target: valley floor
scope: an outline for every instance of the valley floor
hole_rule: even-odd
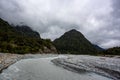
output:
[[[60,66],[69,70],[71,70],[79,73],[83,70],[93,72],[100,74],[104,76],[106,76],[116,80],[120,80],[120,60],[119,56],[109,57],[94,56],[84,55],[68,55],[67,58],[58,58],[51,61],[58,66]]]
[[[60,55],[62,56],[52,60],[53,63],[58,66],[62,66],[62,67],[67,69],[70,70],[74,71],[79,73],[84,70],[87,71],[98,73],[98,74],[109,77],[115,80],[119,80],[120,78],[120,56],[108,57],[95,56],[85,55]],[[12,64],[24,58],[31,58],[36,55],[38,54],[33,54],[35,55],[31,54],[24,55],[14,54],[4,53],[0,53],[0,72],[5,69]],[[46,55],[48,54],[44,54],[44,56]],[[38,56],[39,58],[39,55]]]

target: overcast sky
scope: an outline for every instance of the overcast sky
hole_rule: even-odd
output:
[[[0,17],[10,23],[17,24],[25,24],[29,26],[35,30],[39,32],[42,38],[49,38],[53,40],[56,38],[60,37],[63,33],[71,29],[76,29],[84,34],[87,39],[91,41],[91,42],[100,46],[104,48],[108,48],[116,46],[120,46],[120,0],[0,0]]]

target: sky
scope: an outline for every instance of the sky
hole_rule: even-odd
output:
[[[53,40],[60,37],[62,35],[67,31],[72,30],[70,29],[75,29],[79,31],[84,34],[86,38],[94,44],[95,44],[103,48],[109,48],[117,46],[120,46],[120,0],[0,0],[0,18],[1,18],[7,21],[11,24],[18,25],[27,25],[31,27],[33,29],[39,32],[42,38],[49,38],[52,40]]]

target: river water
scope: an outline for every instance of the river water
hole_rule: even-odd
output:
[[[69,71],[65,69],[54,65],[51,61],[53,59],[58,57],[46,57],[42,58],[37,58],[25,59],[21,60],[14,64],[9,67],[0,74],[0,80],[113,80],[106,77],[90,72],[83,72],[83,70],[80,74],[70,71]]]

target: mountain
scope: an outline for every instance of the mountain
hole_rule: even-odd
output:
[[[34,31],[30,28],[27,26],[20,26],[14,27],[12,26],[7,22],[2,19],[0,19],[0,52],[11,53],[21,53],[19,54],[28,53],[38,53],[36,52],[43,53],[50,53],[50,52],[54,53],[56,52],[56,48],[54,47],[52,42],[50,41],[52,40],[46,39],[41,39],[39,33]]]
[[[22,34],[23,35],[25,35],[29,37],[33,37],[40,38],[40,36],[38,32],[34,31],[29,27],[24,25],[20,26],[15,26],[16,31]]]
[[[57,49],[60,53],[64,53],[79,54],[93,54],[97,52],[98,51],[100,50],[96,49],[96,47],[92,44],[91,43],[91,42],[86,39],[82,33],[74,29],[71,30],[65,33],[59,38],[54,40],[54,44]]]
[[[100,51],[103,51],[106,50],[102,48],[97,45],[95,45],[93,44],[96,49]]]

